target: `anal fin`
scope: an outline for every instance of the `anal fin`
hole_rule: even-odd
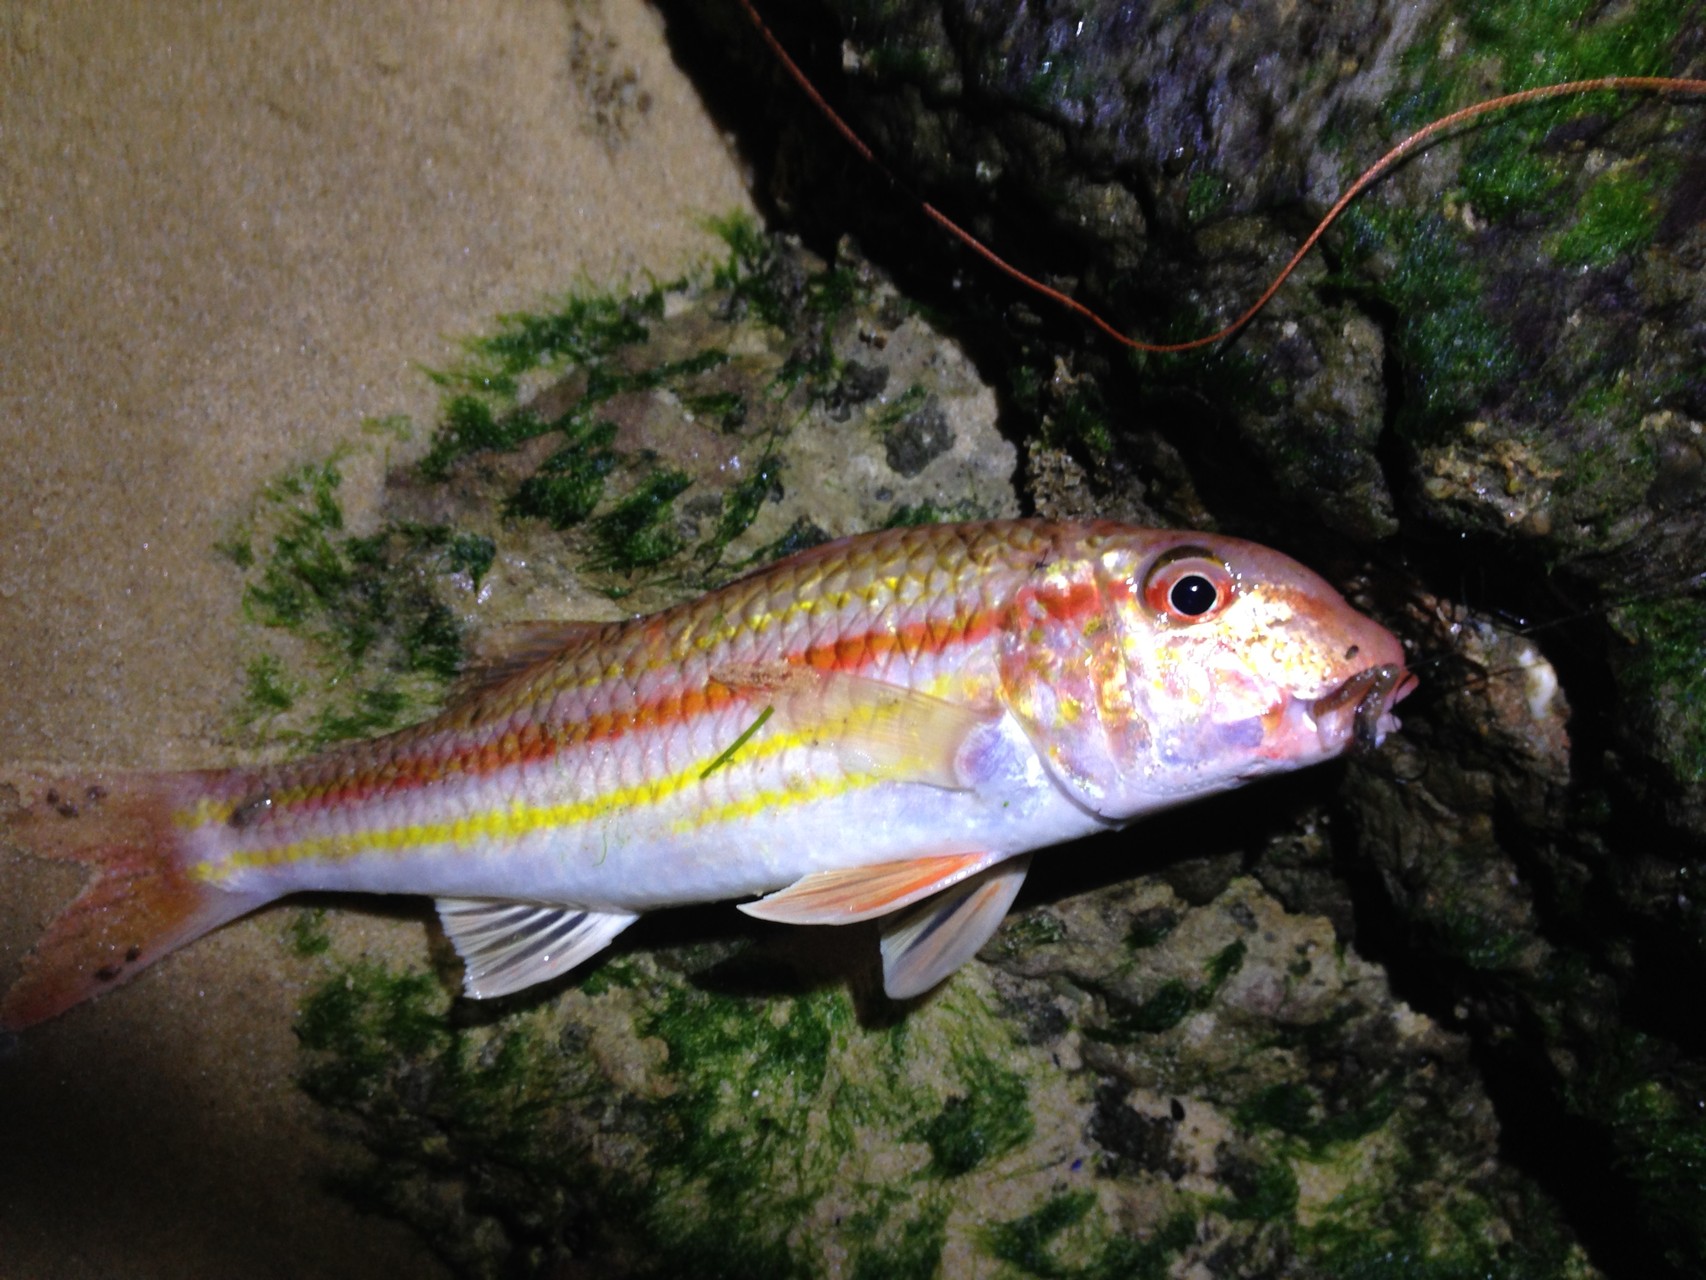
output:
[[[919,996],[942,981],[980,949],[1001,923],[1019,890],[1030,865],[1029,853],[1005,860],[961,881],[884,928],[881,946],[885,992],[895,1000]]]
[[[635,913],[591,911],[587,909],[521,901],[445,898],[436,903],[442,924],[465,964],[464,993],[473,998],[489,998],[508,994],[563,974],[601,950],[638,917]]]
[[[753,917],[782,923],[808,925],[849,924],[889,914],[978,873],[999,859],[981,851],[919,858],[813,873],[757,901],[739,904],[739,909]]]

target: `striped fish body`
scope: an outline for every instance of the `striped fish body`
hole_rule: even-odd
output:
[[[681,607],[630,622],[527,631],[523,644],[556,646],[546,658],[494,678],[434,720],[392,736],[256,775],[226,774],[195,816],[197,874],[238,893],[330,889],[526,899],[629,911],[766,892],[818,870],[998,842],[1007,853],[1086,830],[1085,813],[1026,771],[1027,744],[999,722],[998,649],[1013,601],[1051,547],[1046,530],[1019,525],[954,527],[863,538],[806,553]],[[930,741],[939,718],[967,736],[967,787],[920,784],[912,778],[945,766],[922,755],[959,747]],[[1003,832],[1000,815],[1018,804],[1013,827],[1037,826],[1028,845]],[[901,720],[906,702],[923,709],[920,724],[882,723]]]
[[[12,1026],[48,1017],[223,921],[287,893],[309,889],[430,894],[466,963],[469,994],[500,995],[562,972],[600,949],[642,911],[676,904],[768,894],[742,909],[789,923],[840,923],[883,916],[885,983],[897,997],[925,991],[971,954],[997,925],[1023,878],[1027,852],[1380,737],[1406,681],[1398,643],[1307,570],[1276,553],[1237,540],[1112,525],[1012,521],[894,530],[809,550],[679,608],[617,624],[532,624],[501,640],[498,656],[439,717],[396,734],[272,768],[116,777],[94,783],[19,774],[18,834],[39,851],[96,862],[104,871],[47,936],[0,1014]]]

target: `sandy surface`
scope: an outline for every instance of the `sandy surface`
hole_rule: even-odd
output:
[[[364,5],[13,0],[0,11],[0,448],[0,760],[157,767],[216,762],[241,666],[237,571],[212,552],[266,478],[353,435],[362,416],[402,412],[430,421],[435,395],[415,366],[446,361],[455,337],[574,283],[673,274],[714,251],[696,219],[746,205],[738,167],[667,55],[659,17],[637,0],[384,0]],[[303,975],[281,960],[278,919],[260,916],[202,942],[118,994],[0,1047],[0,1277],[434,1275],[437,1266],[402,1229],[357,1215],[321,1188],[334,1148],[289,1078],[296,1054],[290,1023]],[[0,983],[8,983],[36,931],[79,882],[74,872],[0,852]],[[420,947],[420,923],[357,916],[338,927],[382,947]]]

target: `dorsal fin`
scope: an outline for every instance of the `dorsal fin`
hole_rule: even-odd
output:
[[[504,625],[486,630],[475,639],[467,661],[450,693],[450,700],[457,700],[487,691],[504,683],[517,674],[568,649],[595,641],[608,623],[581,621],[531,621]]]

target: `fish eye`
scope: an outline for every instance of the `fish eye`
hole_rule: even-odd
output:
[[[1189,574],[1177,579],[1168,590],[1168,604],[1173,611],[1187,616],[1196,617],[1208,611],[1215,603],[1217,595],[1214,585],[1201,574]]]
[[[1234,579],[1223,562],[1202,548],[1186,547],[1170,552],[1150,568],[1143,582],[1144,601],[1154,614],[1175,622],[1192,623],[1208,619],[1228,605],[1236,593]]]

